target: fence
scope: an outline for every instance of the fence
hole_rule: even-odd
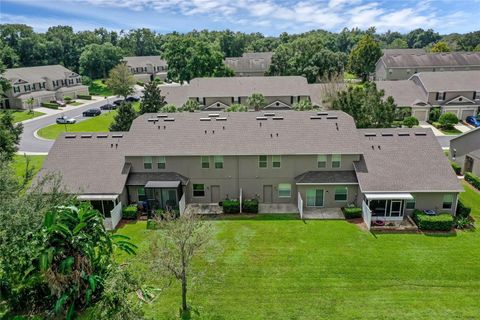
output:
[[[110,217],[104,219],[104,225],[107,230],[111,230],[115,229],[115,228],[121,219],[122,217],[122,205],[120,201],[110,212]]]
[[[300,215],[300,218],[303,219],[303,200],[300,193],[298,193],[298,195],[297,204]]]
[[[179,202],[179,214],[181,215],[185,212],[186,206],[185,194],[183,194]]]
[[[370,230],[371,224],[371,219],[372,215],[371,211],[365,201],[362,201],[362,216],[364,221],[366,225],[368,230]]]

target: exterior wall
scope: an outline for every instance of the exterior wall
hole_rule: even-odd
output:
[[[474,162],[473,163],[472,173],[478,176],[480,176],[480,159],[473,157],[472,158]]]
[[[281,156],[281,168],[272,168],[272,156],[267,156],[268,168],[258,168],[258,156],[224,156],[223,169],[214,169],[213,157],[210,158],[210,169],[201,169],[201,156],[181,157],[166,157],[166,169],[156,169],[156,158],[154,157],[151,171],[143,169],[143,157],[126,157],[126,161],[132,163],[131,172],[176,172],[190,179],[185,191],[187,203],[195,202],[208,203],[212,202],[211,193],[211,186],[220,186],[220,200],[227,198],[238,198],[241,188],[245,199],[257,197],[262,203],[264,199],[263,191],[265,186],[272,186],[272,203],[296,203],[296,190],[294,178],[307,171],[320,170],[330,171],[335,170],[354,170],[353,161],[359,160],[359,155],[342,155],[341,168],[331,168],[331,156],[327,155],[327,168],[321,169],[317,168],[317,155],[301,155],[297,156]],[[280,183],[291,183],[291,197],[278,197],[278,187]],[[200,198],[193,197],[193,184],[205,184],[205,196]],[[136,189],[129,187],[130,201],[137,201]]]
[[[412,193],[412,195],[415,199],[415,208],[419,210],[423,210],[432,209],[436,210],[438,212],[448,212],[454,214],[456,210],[456,205],[457,201],[458,193]],[[452,209],[442,209],[443,196],[447,194],[451,194],[455,196],[454,197]]]
[[[152,75],[144,73],[143,73],[133,74],[135,80],[138,81],[145,82],[149,82],[150,80],[150,76]]]
[[[242,97],[205,97],[205,106],[211,109],[221,109],[224,107],[221,105],[217,107],[213,104],[220,103],[229,106],[233,103],[240,103],[245,105],[247,101],[248,97],[240,96]],[[301,100],[310,100],[310,96],[266,96],[265,99],[268,106],[278,101],[292,108],[292,99],[294,103]],[[200,104],[203,104],[203,97],[198,97]],[[189,99],[196,99],[196,97],[192,97]],[[268,108],[273,108],[276,106],[271,106]],[[280,103],[280,108],[282,105]]]
[[[465,155],[472,151],[480,149],[480,129],[475,129],[475,130],[461,136],[450,141],[450,160],[454,161],[462,167],[462,172],[465,162]],[[455,154],[455,160],[452,159]],[[480,174],[480,169],[478,171]]]
[[[387,75],[385,67],[385,66],[380,58],[376,65],[375,78],[375,80],[382,81],[387,80]]]
[[[385,73],[380,69],[376,75],[378,80],[404,80],[409,79],[413,74],[423,72],[431,72],[454,71],[477,70],[480,70],[480,66],[471,66],[467,67],[463,66],[456,66],[452,67],[419,67],[397,68],[385,68]],[[384,77],[383,79],[379,77]]]
[[[361,200],[359,203],[358,199],[360,199],[359,194],[359,189],[358,185],[303,185],[297,185],[297,192],[299,192],[303,200],[304,207],[307,208],[307,200],[306,193],[308,189],[324,189],[324,207],[329,208],[339,208],[344,207],[353,202],[357,206],[361,206]],[[347,201],[335,201],[335,187],[347,187],[348,192],[347,195]]]

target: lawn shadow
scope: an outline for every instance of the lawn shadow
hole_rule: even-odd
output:
[[[277,221],[296,220],[300,220],[299,215],[294,213],[276,214],[252,214],[242,213],[240,214],[230,214],[208,215],[204,216],[203,219],[208,220],[244,220],[265,221]]]
[[[425,235],[425,236],[432,237],[446,238],[451,237],[456,237],[457,235],[457,234],[456,230],[452,230],[447,232],[443,231],[425,231],[421,233]]]

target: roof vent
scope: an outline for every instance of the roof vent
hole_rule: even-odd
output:
[[[157,117],[160,118],[166,118],[169,116],[166,114],[158,114]]]
[[[123,138],[123,134],[112,134],[112,138]]]
[[[168,121],[171,122],[175,121],[175,118],[164,118],[164,121]]]
[[[225,121],[228,119],[225,117],[219,117],[215,119],[217,120],[215,121]]]
[[[400,132],[399,131],[398,136],[409,136],[411,135],[407,132]]]
[[[72,139],[76,138],[76,135],[68,134],[64,136],[66,137],[64,138],[68,139]]]
[[[320,116],[310,116],[310,119],[314,120],[317,119],[322,119],[322,117]]]
[[[325,112],[318,112],[317,115],[320,116],[326,116],[329,114]]]
[[[203,117],[204,118],[200,118],[200,121],[211,121],[211,118]]]
[[[275,116],[275,113],[269,112],[265,113],[264,114],[265,117],[272,116],[272,117]]]
[[[108,134],[99,134],[98,133],[97,138],[108,138]]]
[[[428,134],[425,132],[415,132],[415,136],[425,136]]]
[[[221,115],[217,113],[211,113],[213,114],[208,114],[209,117],[218,117]]]
[[[336,116],[327,116],[326,119],[338,119],[338,117]]]
[[[282,120],[285,118],[281,116],[276,116],[271,119],[276,120]]]
[[[158,118],[148,118],[147,121],[150,122],[154,122],[154,123],[158,121]]]
[[[258,117],[257,115],[256,120],[268,120],[268,118],[264,116],[265,117],[259,116]]]
[[[81,138],[92,138],[92,135],[90,134],[83,134],[82,133]]]
[[[376,137],[376,133],[365,133],[365,135],[364,133],[365,137]]]
[[[384,132],[380,134],[385,137],[388,136],[393,136],[393,133]]]

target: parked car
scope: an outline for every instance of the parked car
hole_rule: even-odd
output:
[[[56,118],[56,123],[59,124],[72,124],[76,123],[76,119],[72,118],[68,118],[67,116],[63,116]]]
[[[138,96],[129,96],[124,100],[127,102],[135,102],[140,101],[140,97]]]
[[[120,106],[123,101],[122,99],[119,99],[114,101],[113,100],[113,104],[117,106]]]
[[[480,127],[480,117],[478,116],[468,116],[466,119],[466,123],[467,123],[475,127]]]
[[[91,108],[93,109],[89,109],[83,112],[82,114],[84,117],[97,116],[101,114],[101,110],[97,108]]]
[[[117,107],[117,105],[108,103],[108,104],[103,105],[99,108],[102,110],[115,110]]]

